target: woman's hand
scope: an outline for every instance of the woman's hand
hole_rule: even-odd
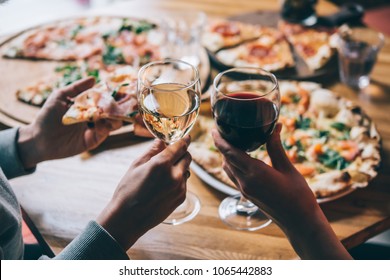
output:
[[[277,223],[286,234],[297,252],[303,258],[325,259],[342,258],[351,258],[334,233],[329,224],[306,181],[290,162],[284,151],[280,138],[281,124],[277,124],[274,132],[267,143],[267,150],[272,162],[272,167],[259,160],[252,158],[243,151],[232,146],[214,129],[213,134],[215,144],[224,156],[224,163],[223,168],[231,179],[241,191],[243,195],[262,209],[273,221]]]
[[[188,136],[181,140],[167,147],[161,140],[155,140],[153,145],[149,151],[134,162],[120,182],[115,192],[111,201],[100,215],[97,220],[117,241],[126,251],[141,236],[150,229],[161,223],[164,220],[184,201],[186,192],[186,183],[189,174],[188,170],[191,160],[191,155],[186,151],[190,142],[190,137]]]
[[[123,123],[119,121],[100,120],[91,126],[86,123],[81,123],[67,126],[62,124],[62,117],[69,108],[71,99],[94,85],[94,78],[87,78],[76,82],[62,89],[60,89],[52,93],[40,111],[37,117],[30,125],[20,128],[18,142],[20,157],[26,169],[34,167],[37,163],[46,160],[68,157],[95,148],[105,140],[111,131],[119,128]]]
[[[273,168],[262,161],[252,158],[245,152],[236,148],[223,139],[217,131],[213,131],[213,135],[216,145],[223,155],[225,159],[223,167],[226,172],[241,191],[243,195],[261,208],[276,222],[284,226],[294,225],[306,212],[310,212],[318,206],[314,196],[303,177],[298,173],[287,157],[283,149],[280,139],[280,135],[281,125],[278,124],[273,134],[267,143],[267,149],[272,162]]]

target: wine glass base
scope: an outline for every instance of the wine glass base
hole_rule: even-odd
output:
[[[254,211],[245,212],[237,210],[237,206],[240,200],[241,195],[237,195],[232,197],[228,197],[221,202],[219,209],[219,215],[223,222],[229,226],[235,229],[240,230],[254,231],[265,227],[269,225],[272,221],[260,210],[258,208]]]
[[[177,225],[184,223],[191,220],[197,215],[200,210],[200,201],[198,197],[194,194],[190,192],[187,192],[185,201],[180,205],[169,215],[167,219],[163,221],[164,224]]]

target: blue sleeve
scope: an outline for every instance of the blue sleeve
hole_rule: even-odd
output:
[[[129,259],[126,253],[120,246],[112,236],[102,227],[94,221],[90,221],[87,226],[85,230],[78,236],[59,254],[53,259],[58,260],[127,260]]]
[[[9,179],[19,176],[28,174],[34,172],[35,168],[29,170],[25,170],[19,156],[17,144],[18,134],[18,128],[12,128],[6,130],[0,131],[0,165],[6,177]]]

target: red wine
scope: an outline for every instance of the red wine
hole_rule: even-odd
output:
[[[226,97],[217,101],[213,108],[213,113],[220,133],[225,139],[235,146],[247,152],[255,150],[266,142],[273,131],[278,115],[278,111],[276,105],[271,101],[266,98],[262,98],[258,95],[251,93],[241,92],[239,93],[231,93]]]

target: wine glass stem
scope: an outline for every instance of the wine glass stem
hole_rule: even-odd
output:
[[[237,204],[237,212],[244,214],[250,214],[257,211],[258,209],[258,207],[250,201],[245,198],[246,197],[241,196],[239,201]]]

